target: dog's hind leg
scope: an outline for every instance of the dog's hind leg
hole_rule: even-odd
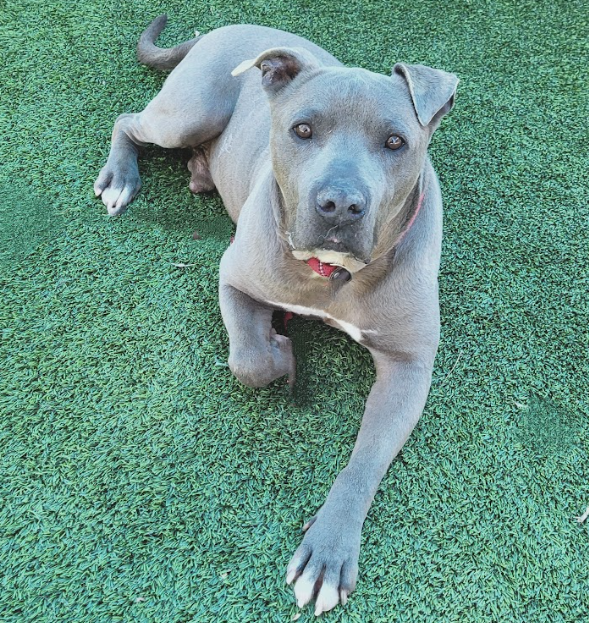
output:
[[[239,93],[239,81],[216,83],[206,77],[206,69],[193,64],[185,68],[181,64],[167,79],[161,91],[141,113],[120,115],[114,125],[110,154],[94,185],[95,195],[100,196],[110,215],[117,215],[123,212],[138,192],[141,186],[137,162],[139,148],[149,144],[155,144],[165,148],[196,148],[219,135],[228,123]],[[208,189],[208,183],[201,186],[197,191]],[[207,160],[197,159],[194,164],[201,164]]]
[[[219,135],[227,125],[239,92],[237,80],[233,88],[234,93],[218,93],[219,89],[201,76],[188,80],[181,75],[177,77],[172,73],[155,99],[141,113],[121,115],[116,121],[113,131],[110,154],[94,185],[95,195],[100,196],[110,215],[117,215],[122,213],[138,192],[141,186],[137,162],[139,148],[149,144],[155,144],[165,148],[196,148]],[[197,156],[193,163],[199,166],[201,182],[196,192],[215,188],[210,179],[203,184],[203,173],[209,170],[205,160]]]
[[[242,80],[231,77],[232,61],[219,53],[220,46],[217,35],[210,33],[197,42],[168,77],[159,93],[141,113],[121,115],[116,121],[113,130],[110,154],[94,185],[95,196],[100,196],[110,215],[121,214],[139,191],[141,184],[137,162],[139,148],[149,144],[155,144],[165,148],[196,148],[221,134],[230,119],[240,92]],[[200,190],[209,189],[210,182],[200,175]],[[194,163],[199,165],[206,161],[198,160]]]
[[[123,114],[117,118],[113,129],[111,149],[107,162],[101,171],[94,185],[95,196],[100,196],[110,215],[116,215],[122,212],[135,196],[140,189],[141,185],[137,162],[138,148],[145,143],[138,138],[139,114]]]

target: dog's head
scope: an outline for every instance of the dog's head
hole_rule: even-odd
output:
[[[321,65],[312,53],[302,48],[277,48],[265,51],[255,59],[245,61],[234,70],[234,76],[256,65],[261,71],[261,81],[269,99],[272,121],[270,143],[274,173],[282,194],[285,226],[294,255],[301,260],[316,257],[325,262],[339,264],[354,272],[372,260],[376,246],[385,247],[388,241],[380,239],[392,230],[388,225],[400,214],[415,189],[424,166],[428,144],[442,117],[452,108],[458,79],[452,74],[420,65],[396,64],[390,77],[361,69]]]

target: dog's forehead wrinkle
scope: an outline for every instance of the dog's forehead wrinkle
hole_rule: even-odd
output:
[[[405,87],[388,76],[373,73],[362,69],[330,68],[330,70],[316,73],[297,88],[289,92],[288,102],[277,111],[282,117],[284,123],[292,125],[303,121],[329,124],[326,132],[331,133],[335,127],[350,128],[364,126],[365,130],[371,133],[397,130],[407,135],[421,130],[414,112],[409,93]]]

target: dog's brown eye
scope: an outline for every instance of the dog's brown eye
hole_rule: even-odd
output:
[[[387,139],[386,143],[386,147],[392,150],[396,150],[403,146],[405,142],[404,141],[400,136],[396,135],[392,135]]]
[[[299,138],[306,139],[311,138],[312,134],[311,127],[305,123],[295,125],[294,130]]]

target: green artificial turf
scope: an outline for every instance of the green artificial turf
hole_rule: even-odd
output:
[[[140,163],[144,189],[125,216],[112,220],[91,189],[108,153],[111,128],[118,113],[141,110],[160,88],[165,75],[137,64],[134,45],[149,20],[167,10],[170,24],[159,42],[171,45],[219,26],[238,22],[266,24],[296,32],[327,48],[347,64],[387,73],[396,61],[419,62],[456,72],[461,79],[456,106],[434,138],[430,152],[441,180],[445,205],[445,234],[440,281],[442,337],[430,396],[422,419],[382,484],[363,529],[359,585],[348,604],[323,617],[327,621],[384,622],[581,622],[589,618],[589,526],[575,521],[588,504],[589,322],[587,3],[583,1],[281,0],[222,1],[138,0],[2,0],[0,4],[2,79],[0,91],[0,622],[290,622],[297,611],[291,589],[284,584],[285,567],[301,539],[301,525],[317,510],[350,454],[374,373],[369,353],[332,328],[298,318],[291,324],[299,362],[299,392],[291,397],[282,381],[260,391],[241,387],[226,366],[228,344],[217,302],[218,263],[233,229],[217,196],[191,196],[186,152],[149,148]],[[308,607],[298,621],[314,619]]]

